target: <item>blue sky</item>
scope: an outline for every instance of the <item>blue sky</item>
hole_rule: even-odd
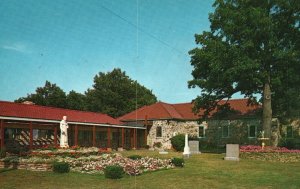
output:
[[[200,89],[188,89],[187,81],[192,79],[188,51],[195,47],[194,34],[209,29],[208,13],[213,11],[212,0],[80,0],[46,0],[42,1],[32,0],[0,0],[0,100],[12,101],[18,98],[34,92],[37,87],[43,86],[46,80],[55,83],[67,93],[72,90],[82,93],[93,86],[93,78],[97,73],[110,71],[114,68],[121,68],[130,77],[153,91],[159,100],[170,103],[177,103],[190,101],[200,94]]]

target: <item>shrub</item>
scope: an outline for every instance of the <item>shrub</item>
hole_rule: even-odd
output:
[[[134,160],[141,159],[143,157],[139,155],[131,155],[129,156],[128,157],[128,158]]]
[[[171,163],[175,165],[177,167],[183,167],[184,165],[184,159],[182,158],[172,158],[171,161]]]
[[[68,173],[70,170],[70,165],[66,162],[54,162],[53,165],[53,171],[57,173]]]
[[[3,148],[1,149],[0,150],[0,158],[5,158],[6,156],[6,150],[7,149]]]
[[[6,151],[12,154],[20,155],[21,154],[25,153],[27,151],[26,148],[19,146],[14,146],[12,147],[11,147],[8,149]]]
[[[185,140],[185,136],[182,134],[178,134],[180,135],[177,135],[173,137],[169,140],[171,140],[171,143],[173,147],[176,151],[182,151],[184,150]]]
[[[161,148],[162,147],[162,143],[160,142],[154,142],[153,147]]]
[[[289,149],[297,149],[297,145],[296,140],[292,139],[290,139],[282,138],[279,142],[278,146],[283,147],[285,147]]]
[[[124,171],[122,167],[118,165],[110,165],[112,166],[107,166],[104,170],[104,174],[106,178],[115,179],[119,179],[123,177]]]

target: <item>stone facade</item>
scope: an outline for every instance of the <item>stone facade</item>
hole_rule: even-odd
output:
[[[160,120],[154,121],[149,131],[147,139],[147,143],[151,148],[156,143],[160,142],[162,144],[162,148],[166,149],[170,149],[172,147],[170,139],[174,136],[178,134],[183,134],[188,133],[189,137],[195,138],[200,141],[200,146],[204,144],[208,144],[212,146],[224,145],[228,143],[241,144],[259,144],[257,140],[258,134],[261,130],[260,121],[256,119],[247,119],[243,120],[210,120],[207,122],[202,122],[201,124],[196,121],[187,121],[165,120]],[[256,137],[249,137],[248,134],[250,125],[256,125]],[[229,132],[227,137],[222,136],[222,127],[228,125],[229,129]],[[205,136],[201,138],[199,136],[199,126],[203,126],[205,130]],[[161,127],[162,131],[162,137],[157,137],[157,127]]]
[[[257,139],[261,137],[262,125],[261,120],[257,118],[246,118],[248,119],[225,120],[210,120],[206,122],[202,122],[201,124],[196,121],[187,121],[165,120],[158,120],[154,121],[148,132],[147,143],[151,148],[154,144],[159,142],[162,144],[162,148],[167,149],[171,149],[172,147],[170,139],[175,135],[188,133],[189,137],[195,138],[200,141],[200,147],[203,147],[204,145],[215,146],[221,146],[225,147],[226,144],[254,145],[261,145],[261,141]],[[300,119],[290,120],[286,123],[280,123],[278,119],[274,118],[272,121],[272,135],[269,141],[266,141],[266,144],[275,146],[280,145],[281,140],[293,141],[300,146]],[[199,137],[199,126],[203,126],[205,130],[205,137]],[[288,125],[292,127],[292,138],[288,138],[286,137]],[[157,128],[161,126],[161,137],[157,137]],[[255,128],[254,132],[254,136],[250,136],[250,127]],[[228,127],[228,135],[224,136],[224,127]]]
[[[199,124],[195,121],[185,121],[165,120],[156,120],[158,121],[153,121],[153,124],[150,129],[148,135],[147,140],[147,144],[151,147],[153,147],[153,144],[159,142],[162,144],[162,148],[166,149],[170,149],[172,147],[170,139],[174,136],[178,134],[182,134],[187,133],[191,136],[197,136],[199,131]],[[157,127],[161,127],[162,131],[162,135],[161,137],[157,137],[156,135]]]
[[[208,126],[204,138],[200,139],[200,146],[202,140],[204,144],[206,144],[212,146],[224,146],[227,144],[235,144],[246,145],[252,144],[250,145],[255,145],[259,144],[258,140],[257,139],[259,136],[259,132],[262,131],[262,127],[259,119],[239,119],[237,120],[212,120],[208,121]],[[255,136],[250,138],[249,133],[249,127],[251,126],[255,126]],[[228,127],[228,135],[225,135],[224,132],[225,129],[222,127]]]

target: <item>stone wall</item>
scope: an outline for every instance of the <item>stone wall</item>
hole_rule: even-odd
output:
[[[224,146],[227,144],[253,145],[255,145],[259,144],[257,138],[259,135],[259,133],[262,129],[260,121],[256,119],[242,119],[238,120],[212,120],[208,121],[208,127],[205,134],[206,134],[205,138],[200,139],[200,144],[201,146],[201,141],[207,145],[214,146]],[[257,137],[251,138],[248,137],[249,132],[248,129],[250,125],[254,125],[257,126]],[[222,127],[224,126],[228,126],[229,128],[229,133],[228,137],[223,137],[222,134]]]
[[[162,144],[162,148],[166,149],[170,149],[172,147],[171,145],[170,138],[178,134],[181,134],[188,133],[190,137],[191,135],[196,136],[198,135],[199,125],[196,121],[184,121],[164,120],[156,120],[158,121],[153,121],[153,124],[150,129],[148,135],[147,140],[147,144],[151,147],[153,147],[153,144],[157,142],[161,142]],[[162,126],[162,137],[156,137],[156,130],[158,126]]]
[[[52,164],[40,163],[23,163],[15,162],[13,163],[4,161],[0,161],[0,168],[5,168],[22,169],[36,171],[51,171],[52,169]]]
[[[185,121],[163,120],[153,121],[153,124],[149,131],[147,140],[147,144],[151,147],[153,147],[153,144],[159,142],[162,144],[162,148],[169,149],[173,146],[171,146],[170,138],[178,134],[183,134],[188,133],[190,138],[191,137],[200,139],[200,146],[204,144],[204,143],[213,146],[224,145],[228,143],[242,144],[259,144],[256,138],[248,138],[248,126],[253,125],[257,125],[257,133],[261,130],[260,121],[256,119],[247,119],[243,120],[211,120],[207,122],[203,122],[200,124],[196,121]],[[229,136],[225,138],[222,137],[222,125],[229,125]],[[198,138],[199,129],[200,125],[204,126],[205,130],[205,138]],[[162,137],[156,137],[156,130],[158,126],[162,127]]]

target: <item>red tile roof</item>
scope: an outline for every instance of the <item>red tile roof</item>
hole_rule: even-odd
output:
[[[50,107],[36,105],[28,104],[14,103],[12,102],[0,101],[0,116],[10,117],[27,118],[33,119],[54,120],[62,120],[63,116],[67,116],[67,121],[71,122],[92,123],[99,124],[103,124],[120,125],[121,123],[117,120],[105,114],[99,113],[81,111],[66,109]]]
[[[127,114],[118,118],[118,120],[122,121],[143,120],[147,117],[148,120],[168,119],[191,120],[196,120],[200,118],[203,114],[204,110],[200,110],[200,114],[196,115],[192,112],[193,105],[192,103],[170,104],[165,103],[161,102],[158,102],[158,103],[147,106],[145,106],[137,110]],[[233,99],[228,101],[228,104],[229,102],[231,108],[237,111],[243,115],[248,113],[259,108],[259,106],[258,105],[250,106],[252,105],[247,106],[248,100],[249,99]],[[220,104],[224,104],[226,102],[221,100]]]

